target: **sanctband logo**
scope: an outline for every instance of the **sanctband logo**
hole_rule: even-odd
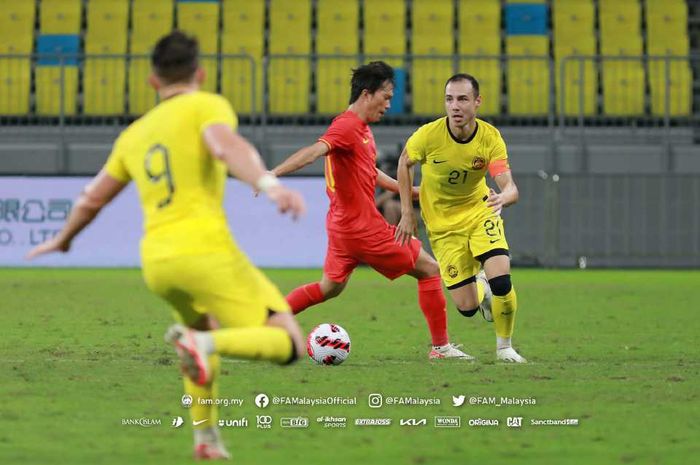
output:
[[[434,419],[435,423],[434,424],[435,427],[452,428],[461,428],[461,417],[457,416],[435,416]]]
[[[418,419],[412,418],[408,418],[410,419],[400,419],[400,425],[403,426],[426,426],[427,424],[427,420],[426,418]]]

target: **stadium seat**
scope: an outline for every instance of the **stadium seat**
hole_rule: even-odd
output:
[[[270,0],[270,15],[269,48],[270,58],[268,72],[269,96],[269,112],[275,114],[292,114],[309,112],[310,76],[311,69],[308,55],[311,51],[311,5],[310,0]],[[297,57],[284,55],[303,55]]]
[[[412,97],[413,113],[424,115],[435,115],[444,113],[444,82],[453,74],[455,64],[451,58],[431,58],[436,57],[454,55],[452,34],[445,34],[445,31],[452,31],[453,19],[453,5],[451,0],[414,0],[412,12],[412,39],[414,58],[411,69]]]
[[[18,2],[14,0],[0,0],[0,54],[28,54],[32,52],[35,13],[35,2]],[[31,66],[29,58],[17,57],[2,57],[0,61],[0,106],[0,114],[25,114],[29,112],[29,98],[31,82]]]
[[[79,34],[81,21],[81,8],[82,4],[81,0],[42,0],[40,3],[40,34]],[[26,4],[31,2],[22,2]]]
[[[458,39],[457,43],[458,51],[461,55],[473,54],[476,49],[484,50],[482,54],[500,55],[501,51],[500,41],[501,37],[501,11],[500,0],[459,0],[459,16]]]
[[[550,86],[550,76],[548,52],[549,46],[548,37],[539,35],[513,35],[507,37],[506,48],[508,56],[507,71],[508,93],[508,110],[511,115],[530,115],[534,116],[547,114],[549,110]]]
[[[651,95],[651,111],[654,116],[664,116],[668,113],[670,117],[685,116],[690,116],[692,108],[692,86],[693,82],[691,69],[686,59],[670,60],[649,60],[649,83]]]
[[[221,94],[228,98],[237,112],[243,114],[262,111],[263,87],[262,60],[264,45],[265,0],[224,0],[223,5],[223,27],[221,37]],[[240,54],[248,55],[252,58],[226,56]],[[253,106],[253,91],[256,104]]]
[[[650,55],[689,55],[689,41],[687,29],[688,19],[688,6],[684,0],[646,0],[647,50]]]
[[[200,64],[206,73],[206,78],[201,89],[211,92],[216,92],[218,85],[218,58],[217,60],[219,33],[219,0],[199,0],[195,2],[179,0],[177,4],[177,16],[178,28],[189,34],[194,35],[198,39],[201,57]]]
[[[37,66],[35,72],[36,96],[36,113],[43,115],[70,115],[75,114],[78,82],[78,58],[80,39],[78,35],[64,34],[60,35],[40,35],[37,39]]]
[[[616,57],[616,56],[629,57],[625,59],[607,59],[603,61],[602,68],[603,92],[603,110],[606,115],[612,116],[639,115],[644,113],[644,70],[641,59],[642,49],[642,41],[640,20],[641,12],[638,0],[599,0],[600,50],[602,55]],[[631,60],[628,58],[638,56],[640,60]]]
[[[173,29],[173,5],[172,0],[133,0],[132,7],[132,28],[130,38],[130,53],[137,56],[131,56],[129,67],[129,113],[137,115],[143,114],[154,106],[158,100],[156,94],[147,83],[147,78],[150,72],[150,63],[148,53],[159,38]]]
[[[356,55],[359,50],[358,22],[359,18],[359,3],[355,0],[319,0],[317,4],[317,25],[316,50],[319,55]],[[317,112],[324,114],[334,114],[342,112],[347,106],[350,89],[351,70],[358,66],[358,60],[354,58],[347,58],[319,57],[317,61],[316,76],[317,102]]]
[[[566,57],[573,55],[590,56],[596,54],[596,42],[594,24],[594,6],[592,0],[560,0],[553,3],[554,47],[556,90],[556,99],[557,111],[562,111],[562,64],[564,68],[564,111],[566,115],[577,115],[582,112],[586,115],[593,115],[596,111],[597,99],[597,77],[596,66],[592,58],[584,61],[570,59],[565,61]],[[583,108],[581,108],[581,98],[583,98]]]
[[[369,60],[381,59],[395,67],[404,67],[404,60],[398,57],[394,58],[387,58],[387,55],[396,55],[403,56],[406,52],[406,4],[404,0],[384,0],[380,2],[365,3],[363,11],[364,31],[364,52]]]
[[[126,63],[124,58],[102,56],[98,55],[121,55],[126,53],[127,45],[128,3],[118,0],[92,0],[88,3],[87,10],[88,18],[85,39],[85,51],[87,55],[84,66],[84,72],[83,113],[88,114],[97,114],[104,115],[125,113],[125,103]]]

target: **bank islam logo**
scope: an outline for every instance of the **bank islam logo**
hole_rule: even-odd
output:
[[[186,394],[182,396],[181,401],[182,407],[186,408],[190,408],[192,406],[193,400],[192,396],[188,394]]]
[[[458,396],[452,396],[452,402],[454,407],[459,407],[463,405],[465,401],[465,397],[464,395],[460,395]]]
[[[256,415],[256,420],[257,428],[260,429],[271,429],[272,425],[272,417],[267,415]]]
[[[261,393],[256,396],[254,401],[256,406],[262,409],[266,408],[269,404],[269,398],[266,394],[262,393]]]
[[[176,428],[180,428],[184,423],[184,421],[182,417],[180,416],[176,416],[178,417],[173,418],[171,425],[172,427]]]
[[[523,417],[507,417],[507,426],[511,428],[520,428],[522,425],[522,421]]]

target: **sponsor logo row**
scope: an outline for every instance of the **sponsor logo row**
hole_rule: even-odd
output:
[[[509,428],[520,428],[524,425],[535,426],[578,426],[580,420],[571,418],[559,419],[537,419],[533,418],[524,423],[523,417],[508,417],[504,420],[497,418],[463,418],[459,416],[435,416],[431,418],[422,417],[414,418],[401,418],[397,420],[390,418],[360,418],[350,419],[346,417],[320,416],[315,418],[315,423],[324,428],[344,428],[350,425],[361,427],[377,427],[397,425],[403,427],[421,427],[432,426],[436,428],[460,428],[464,426],[475,427],[498,427],[503,425]],[[270,415],[255,415],[255,420],[244,417],[218,420],[217,426],[221,428],[242,428],[253,427],[265,430],[277,425],[282,428],[308,428],[312,423],[308,417],[280,417],[276,420]],[[139,418],[141,419],[122,419],[122,425],[136,425],[144,427],[158,426],[162,425],[160,419]],[[180,428],[185,424],[185,420],[180,416],[172,418],[171,427]],[[208,419],[192,421],[193,426],[208,423]]]

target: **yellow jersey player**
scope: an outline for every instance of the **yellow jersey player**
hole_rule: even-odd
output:
[[[280,210],[296,216],[304,212],[304,202],[300,195],[283,187],[275,177],[267,172],[257,150],[236,132],[237,119],[229,103],[223,97],[198,90],[205,76],[198,64],[197,40],[175,31],[159,40],[152,53],[152,73],[148,81],[158,92],[160,103],[121,133],[105,166],[80,195],[64,227],[58,235],[29,252],[28,258],[51,252],[68,252],[74,237],[131,181],[135,182],[144,216],[144,234],[141,244],[142,272],[148,288],[169,303],[178,322],[167,331],[166,340],[174,344],[182,363],[185,391],[192,399],[191,415],[194,427],[195,459],[229,458],[229,454],[220,440],[216,407],[197,400],[217,397],[220,356],[267,360],[282,364],[290,363],[303,354],[304,346],[300,330],[279,290],[251,263],[232,238],[223,209],[223,198],[227,171],[266,195]]]
[[[494,322],[497,339],[497,358],[506,362],[525,363],[525,359],[514,350],[511,343],[517,305],[516,293],[511,283],[509,253],[500,212],[502,208],[518,201],[518,190],[510,171],[505,143],[495,127],[475,117],[481,102],[478,80],[467,74],[456,74],[447,81],[445,89],[445,104],[447,116],[422,126],[409,138],[399,161],[398,176],[402,206],[402,218],[397,228],[396,239],[402,243],[411,237],[416,225],[411,198],[414,165],[419,163],[421,167],[420,205],[430,242],[440,266],[442,278],[461,314],[472,318],[480,309],[486,319]],[[494,179],[501,193],[488,188],[484,178],[487,171]],[[484,296],[493,295],[480,306]]]

